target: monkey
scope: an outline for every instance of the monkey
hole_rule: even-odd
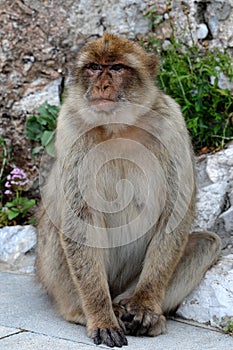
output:
[[[166,332],[166,316],[175,311],[182,301],[200,282],[204,274],[218,259],[221,249],[221,239],[213,232],[190,232],[195,213],[195,202],[196,186],[193,151],[187,128],[179,105],[157,87],[155,80],[158,63],[156,56],[147,53],[137,42],[105,32],[102,37],[86,43],[79,52],[67,86],[67,93],[58,117],[55,146],[56,157],[46,180],[46,185],[41,189],[42,203],[40,208],[37,232],[36,275],[54,301],[65,320],[86,326],[88,336],[97,344],[120,347],[127,345],[127,335],[142,336],[157,336]]]

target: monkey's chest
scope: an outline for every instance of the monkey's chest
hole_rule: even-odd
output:
[[[118,147],[117,152],[105,152],[105,150],[98,150],[98,154],[91,150],[86,158],[78,167],[79,171],[77,179],[79,193],[76,202],[79,214],[83,212],[81,206],[85,206],[84,211],[89,213],[90,217],[90,236],[94,243],[99,242],[98,246],[107,248],[120,247],[132,243],[144,236],[157,222],[163,208],[164,197],[162,192],[164,192],[163,179],[160,168],[155,161],[146,158],[145,161],[142,153],[131,152],[121,153]]]
[[[115,227],[128,224],[133,221],[139,225],[144,221],[156,220],[160,210],[163,199],[161,193],[163,189],[163,180],[161,175],[158,170],[153,169],[150,165],[135,161],[135,162],[125,159],[113,159],[103,165],[99,170],[96,177],[96,189],[95,193],[97,201],[96,202],[101,212],[105,215],[107,227]]]

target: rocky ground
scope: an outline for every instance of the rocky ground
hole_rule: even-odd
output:
[[[30,96],[42,90],[50,83],[59,79],[66,75],[70,66],[70,62],[74,61],[77,50],[89,36],[80,34],[80,31],[76,31],[69,14],[72,6],[75,6],[75,1],[56,1],[56,12],[54,3],[50,1],[35,1],[8,0],[4,1],[0,1],[0,36],[1,40],[0,55],[0,108],[1,112],[0,125],[0,136],[4,134],[9,147],[12,146],[12,151],[11,155],[18,167],[22,168],[28,173],[35,177],[37,164],[31,158],[31,152],[32,144],[25,136],[24,130],[26,117],[35,111],[37,106],[33,105],[30,109],[24,107],[20,102],[23,96]],[[50,96],[45,96],[45,100],[50,98]],[[54,98],[48,102],[53,103]],[[60,91],[56,91],[57,97]]]

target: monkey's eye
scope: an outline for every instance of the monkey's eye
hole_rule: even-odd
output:
[[[98,64],[94,63],[90,63],[87,67],[89,69],[94,70],[92,71],[102,70],[102,66]]]
[[[112,65],[110,68],[111,71],[119,71],[125,68],[126,67],[122,64],[114,64],[116,65]]]

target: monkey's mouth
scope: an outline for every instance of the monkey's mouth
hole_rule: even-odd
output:
[[[112,99],[102,98],[95,98],[97,99],[92,99],[90,102],[92,108],[97,111],[110,111],[116,107],[116,101]]]

